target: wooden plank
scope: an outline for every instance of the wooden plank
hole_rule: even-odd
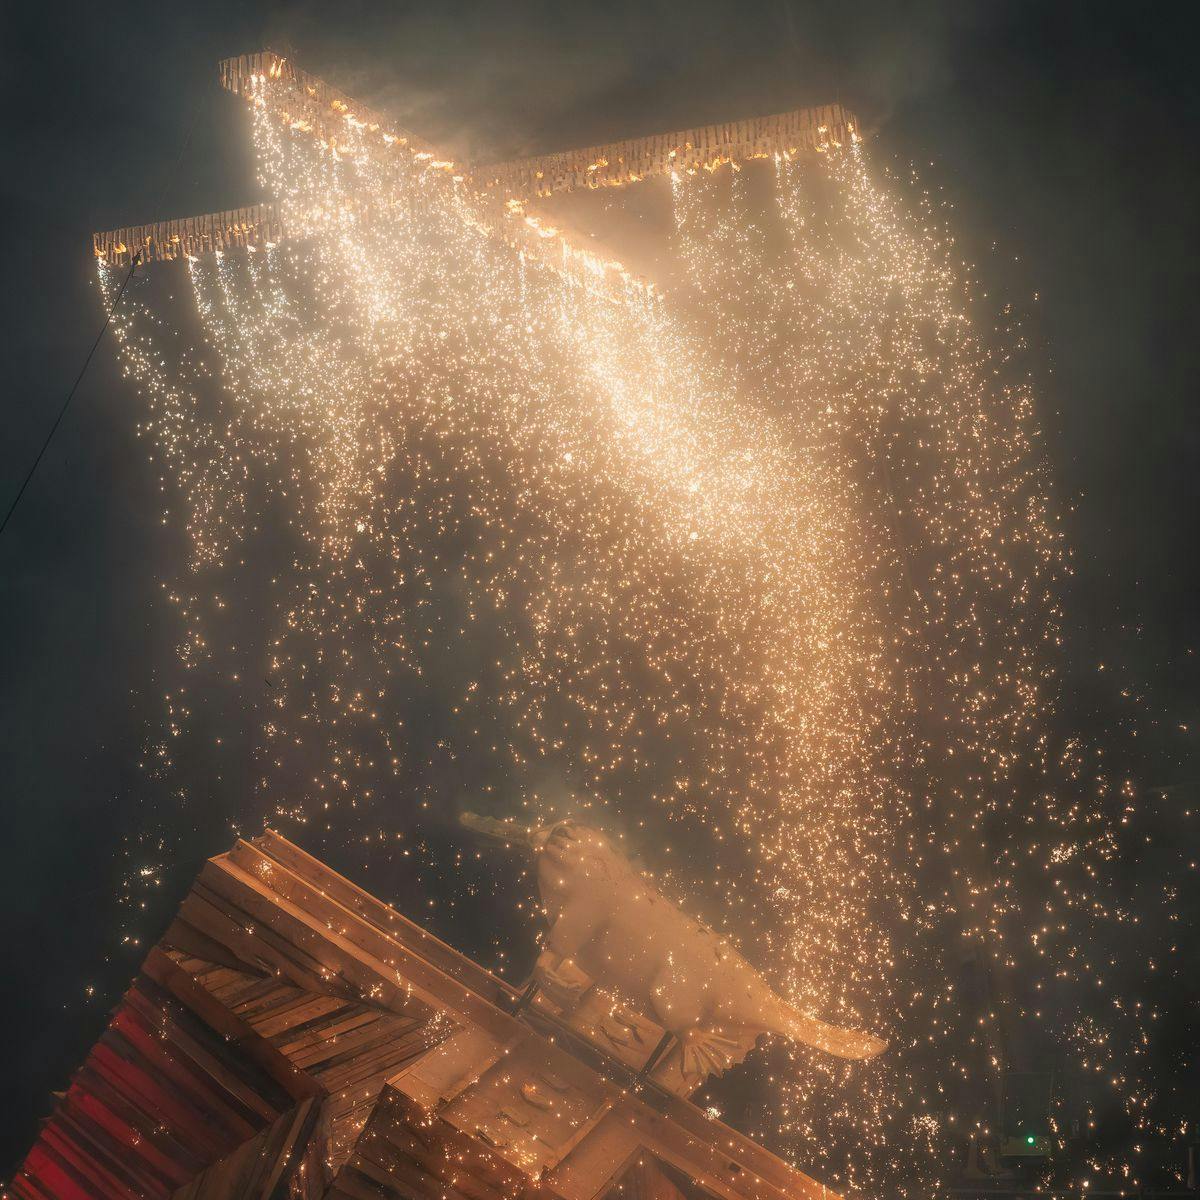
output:
[[[517,998],[517,990],[446,943],[288,841],[276,832],[268,829],[249,844],[267,859],[282,866],[367,923],[418,953],[427,961],[492,1002]],[[231,860],[263,870],[261,857],[246,864],[240,843],[230,853]]]
[[[49,1148],[40,1138],[27,1157],[20,1173],[14,1181],[14,1185],[27,1195],[53,1200],[108,1200],[112,1193],[99,1191],[91,1187],[86,1177],[81,1177],[70,1163],[64,1161]]]
[[[428,1026],[424,1025],[416,1028],[399,1028],[385,1017],[339,1038],[327,1050],[314,1048],[305,1052],[303,1059],[307,1069],[321,1077],[354,1063],[361,1063],[385,1056],[395,1049],[418,1053],[431,1044],[431,1038],[437,1035],[427,1033]]]
[[[198,1095],[204,1092],[220,1096],[222,1101],[241,1108],[254,1119],[272,1121],[279,1111],[276,1105],[232,1070],[227,1062],[210,1052],[177,1023],[164,1016],[153,1034],[148,1027],[136,1034],[122,1020],[114,1020],[112,1027],[143,1039],[148,1036],[170,1046],[173,1052],[170,1057],[182,1068],[191,1067],[187,1074],[176,1072],[174,1077],[186,1088],[195,1087]],[[137,1003],[147,1003],[139,997]],[[131,1011],[139,1011],[131,1004]]]
[[[464,1194],[437,1177],[423,1170],[410,1159],[394,1157],[385,1164],[357,1151],[350,1164],[351,1169],[375,1183],[388,1193],[411,1200],[467,1200]],[[386,1147],[381,1143],[374,1149],[382,1154]]]
[[[390,1138],[436,1172],[438,1160],[453,1162],[456,1168],[470,1173],[479,1186],[504,1194],[519,1193],[529,1188],[530,1177],[503,1159],[479,1139],[456,1128],[447,1120],[431,1114],[393,1087],[389,1085],[382,1094],[378,1110],[378,1119]]]
[[[111,1175],[122,1180],[138,1196],[164,1195],[180,1173],[165,1173],[157,1169],[143,1149],[138,1130],[130,1142],[113,1134],[108,1127],[88,1119],[80,1110],[72,1106],[60,1112],[54,1123],[55,1131],[62,1137],[65,1144],[76,1148],[91,1161]],[[52,1145],[52,1137],[47,1137],[47,1143]]]
[[[256,1035],[251,1027],[210,997],[202,987],[184,973],[163,952],[152,950],[143,967],[143,972],[163,987],[219,1034],[238,1047],[238,1051],[266,1073],[297,1100],[320,1094],[319,1086],[296,1069],[269,1041]]]
[[[382,1116],[369,1122],[347,1165],[352,1168],[366,1173],[376,1180],[392,1183],[407,1194],[423,1197],[438,1197],[443,1190],[452,1193],[456,1200],[508,1200],[504,1191],[479,1178],[453,1152],[442,1153],[422,1145],[404,1125]]]
[[[425,1053],[429,1046],[421,1042],[409,1041],[400,1044],[386,1054],[365,1057],[331,1069],[321,1069],[314,1073],[330,1094],[343,1093],[352,1088],[361,1090],[369,1085],[376,1090],[393,1077],[408,1064]]]
[[[447,1009],[484,1028],[506,1032],[515,1022],[488,1000],[446,974],[394,938],[369,925],[298,876],[274,866],[269,885],[261,881],[261,872],[246,869],[226,856],[205,866],[221,868],[202,877],[218,894],[264,928],[257,928],[258,933],[277,932],[293,945],[311,947],[332,972],[363,987],[362,999],[377,995],[376,1006],[398,1013],[411,1012],[413,999],[431,1012]],[[245,842],[238,848],[262,861],[262,854]],[[403,978],[403,987],[393,981]]]
[[[83,1129],[87,1126],[107,1134],[112,1144],[128,1155],[128,1147],[136,1145],[138,1156],[166,1187],[179,1187],[193,1175],[199,1164],[177,1152],[180,1147],[157,1128],[142,1128],[86,1090],[73,1085],[54,1119],[67,1119],[75,1126]],[[94,1142],[98,1139],[94,1132],[90,1138]],[[146,1183],[147,1194],[153,1189]]]
[[[197,1108],[191,1100],[163,1088],[160,1081],[129,1056],[120,1054],[111,1042],[102,1039],[94,1048],[90,1059],[94,1068],[119,1085],[121,1091],[146,1115],[155,1115],[160,1119],[169,1122],[187,1138],[205,1158],[212,1160],[220,1157],[228,1150],[230,1131],[216,1122],[211,1115]]]
[[[356,1027],[346,1028],[316,1044],[311,1045],[291,1055],[297,1065],[314,1072],[326,1066],[335,1067],[369,1054],[373,1048],[396,1043],[397,1031],[388,1019],[372,1013],[366,1013],[366,1020]]]
[[[148,1114],[119,1087],[119,1082],[102,1075],[88,1060],[74,1078],[67,1094],[67,1104],[82,1107],[85,1099],[94,1100],[101,1109],[111,1115],[144,1143],[149,1140],[173,1161],[178,1162],[183,1173],[189,1177],[202,1169],[206,1161],[196,1145],[187,1139],[183,1130],[166,1125],[161,1121],[161,1114],[153,1114],[153,1120],[147,1120]]]
[[[319,964],[310,958],[301,963],[296,947],[232,915],[198,886],[184,900],[180,913],[186,920],[216,940],[223,941],[237,957],[252,958],[256,966],[265,972],[275,974],[303,990],[318,994],[339,995],[350,1000],[358,998],[353,991],[343,986],[335,975],[322,972]]]
[[[316,1126],[319,1116],[320,1105],[313,1097],[296,1106],[289,1122],[282,1118],[276,1133],[272,1138],[271,1153],[274,1157],[274,1163],[264,1174],[264,1178],[256,1194],[264,1200],[272,1196],[284,1172],[292,1163],[293,1158],[298,1156]]]
[[[46,1151],[56,1157],[58,1161],[91,1195],[119,1200],[142,1200],[137,1191],[127,1177],[123,1178],[116,1165],[103,1164],[93,1156],[87,1154],[67,1136],[61,1126],[51,1123],[45,1127],[40,1140]]]
[[[282,1004],[293,998],[307,994],[296,987],[273,976],[261,977],[239,973],[236,979],[232,979],[218,987],[212,987],[207,979],[202,982],[222,1003],[245,1018],[271,1007]]]
[[[260,1035],[270,1039],[288,1052],[292,1044],[290,1038],[298,1034],[303,1036],[306,1028],[330,1029],[334,1027],[331,1018],[347,1011],[348,1003],[340,997],[315,996],[310,993],[299,993],[282,999],[281,1003],[271,1006],[266,1011],[238,1012]],[[285,1042],[284,1035],[289,1035],[289,1040]]]

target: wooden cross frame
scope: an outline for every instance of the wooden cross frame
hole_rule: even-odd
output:
[[[354,130],[382,153],[410,154],[429,170],[446,172],[469,190],[480,228],[519,248],[525,255],[579,282],[619,292],[653,292],[655,287],[591,240],[540,213],[536,201],[578,189],[620,187],[651,177],[745,160],[820,154],[856,139],[856,121],[839,103],[490,164],[464,164],[271,50],[222,60],[219,73],[225,89],[269,110],[285,124],[331,147],[347,144]],[[106,265],[122,268],[140,253],[142,262],[172,260],[240,247],[268,246],[290,235],[281,206],[268,202],[199,216],[120,228],[93,234],[94,255]]]

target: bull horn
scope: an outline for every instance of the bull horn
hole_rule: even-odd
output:
[[[460,818],[461,824],[473,832],[490,841],[510,846],[515,845],[533,848],[533,831],[510,820],[500,820],[472,813],[463,813]]]

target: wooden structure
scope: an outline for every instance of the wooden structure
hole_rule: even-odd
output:
[[[599,1200],[838,1200],[832,1193],[661,1085],[637,1079],[636,1069],[654,1045],[653,1030],[611,1046],[586,1014],[567,1023],[543,1005],[519,1010],[517,991],[270,831],[207,863],[178,913],[49,1119],[9,1189],[20,1200],[163,1200],[317,1200]]]
[[[464,163],[271,51],[222,60],[219,74],[224,88],[269,112],[291,130],[311,137],[329,150],[346,149],[355,138],[372,153],[411,155],[424,171],[439,172],[466,190],[480,231],[502,238],[527,256],[577,282],[618,293],[654,293],[653,285],[629,271],[619,258],[592,240],[539,213],[536,200],[576,189],[621,186],[657,175],[714,167],[722,162],[822,152],[856,138],[854,119],[839,105],[797,110],[772,116],[708,126],[490,165]],[[289,233],[282,210],[271,203],[211,214],[94,233],[93,250],[99,261],[114,267],[128,266],[135,254],[147,262],[278,241]]]

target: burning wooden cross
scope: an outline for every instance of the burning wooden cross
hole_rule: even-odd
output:
[[[429,169],[445,171],[465,186],[481,229],[515,246],[529,258],[575,280],[620,293],[632,290],[652,293],[655,287],[588,239],[540,213],[536,201],[578,189],[619,187],[653,177],[731,162],[823,153],[857,138],[855,120],[838,103],[491,164],[465,164],[273,52],[267,51],[222,60],[219,73],[224,88],[267,110],[291,128],[332,147],[348,143],[355,132],[384,152],[413,155]],[[270,246],[290,235],[281,205],[268,202],[213,213],[94,233],[94,254],[106,265],[122,268],[139,252],[143,263],[192,257],[236,247]]]

